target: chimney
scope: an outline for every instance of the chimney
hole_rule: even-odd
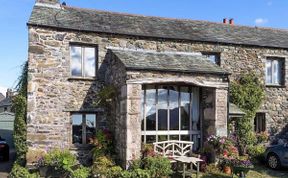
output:
[[[224,18],[223,20],[223,24],[227,24],[227,18]]]
[[[229,18],[229,23],[230,25],[234,25],[234,19],[232,17],[230,20]]]
[[[36,3],[46,4],[53,5],[59,4],[59,0],[36,0]]]
[[[36,0],[36,4],[34,5],[38,6],[42,6],[47,7],[56,8],[60,9],[61,8],[59,0]]]
[[[6,98],[11,98],[13,95],[12,89],[7,89],[6,94]]]

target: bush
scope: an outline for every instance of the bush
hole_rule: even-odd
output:
[[[257,161],[256,160],[260,162],[263,162],[264,160],[264,153],[266,149],[264,145],[256,145],[254,146],[249,146],[247,150],[247,152],[253,161]]]
[[[73,178],[88,178],[90,175],[91,170],[88,168],[81,166],[81,167],[77,169],[74,171],[72,171],[71,176]]]
[[[97,131],[95,140],[94,141],[94,146],[95,146],[92,151],[93,153],[93,157],[94,161],[99,157],[107,155],[109,156],[113,156],[114,154],[114,145],[112,141],[113,141],[113,137],[111,132],[107,130],[100,130],[98,131]]]
[[[258,144],[265,143],[269,140],[269,136],[267,132],[261,132],[256,134],[257,140],[257,142]]]
[[[102,157],[98,157],[94,162],[92,168],[92,172],[94,175],[98,175],[107,176],[110,168],[114,166],[114,164],[112,160],[110,158],[105,156],[100,156]]]
[[[169,159],[161,156],[157,156],[153,157],[148,157],[144,158],[143,162],[144,168],[144,169],[149,171],[150,172],[150,176],[156,178],[164,176],[167,176],[172,173],[171,167],[171,163],[170,163]]]
[[[14,126],[13,137],[15,146],[16,154],[17,157],[16,158],[17,163],[22,164],[20,165],[25,165],[25,157],[27,150],[28,147],[27,146],[26,139],[27,135],[26,116],[26,99],[24,96],[18,95],[14,98],[13,99],[13,107],[15,110],[15,117]]]
[[[44,156],[44,161],[43,159],[44,165],[45,166],[50,166],[57,170],[69,172],[73,171],[72,170],[72,166],[74,166],[77,164],[77,160],[75,155],[74,155],[68,150],[64,150],[56,149],[49,152],[49,153]]]
[[[114,166],[110,168],[109,169],[106,177],[109,178],[117,178],[121,176],[121,172],[123,171],[121,167],[119,166]]]
[[[16,163],[13,166],[13,167],[9,175],[9,178],[39,178],[41,177],[37,174],[32,174],[25,168]]]
[[[151,177],[150,174],[149,170],[137,169],[130,171],[124,171],[120,174],[120,178],[149,178]]]

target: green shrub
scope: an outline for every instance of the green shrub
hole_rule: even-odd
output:
[[[129,171],[124,171],[120,174],[119,178],[149,178],[151,177],[150,174],[149,170],[137,169]]]
[[[253,161],[257,161],[255,160],[262,162],[264,161],[264,153],[266,149],[265,146],[260,144],[261,145],[250,146],[248,147],[247,152]]]
[[[39,178],[41,177],[37,174],[32,174],[25,168],[16,163],[13,166],[13,167],[9,175],[9,178]]]
[[[24,96],[18,95],[14,98],[13,99],[13,107],[15,110],[15,117],[14,126],[13,137],[15,146],[16,154],[16,159],[17,163],[22,164],[20,165],[25,165],[25,157],[27,150],[28,147],[27,146],[26,139],[27,135],[26,116],[26,99]]]
[[[149,171],[150,172],[150,176],[154,178],[162,177],[163,176],[167,176],[172,173],[171,167],[171,163],[170,163],[169,159],[161,156],[156,156],[154,157],[148,157],[144,158],[143,162],[144,168],[144,169]]]
[[[92,172],[94,175],[98,175],[107,176],[108,173],[110,168],[114,166],[114,164],[112,160],[109,157],[103,156],[99,157],[94,161],[92,168]]]
[[[120,177],[121,173],[123,170],[120,166],[112,166],[114,167],[110,167],[107,173],[107,176],[105,177],[110,178],[116,178]]]
[[[88,178],[90,175],[91,170],[89,168],[81,166],[81,167],[73,171],[72,170],[71,177],[74,178]]]
[[[54,168],[56,170],[71,172],[72,171],[71,167],[77,164],[77,160],[75,155],[74,155],[68,150],[66,150],[54,149],[44,156],[44,165],[46,166],[50,166]]]
[[[142,160],[140,159],[135,159],[137,160],[133,160],[130,165],[129,168],[129,170],[141,169],[142,167]]]

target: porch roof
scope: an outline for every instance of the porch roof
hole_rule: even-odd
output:
[[[229,103],[229,117],[243,117],[245,114],[246,113],[242,111],[239,107],[232,103]]]
[[[193,73],[217,74],[222,75],[229,75],[229,72],[223,69],[219,66],[213,63],[207,58],[201,55],[193,53],[188,53],[166,52],[159,52],[139,50],[114,49],[113,49],[110,49],[115,56],[123,63],[127,70],[142,70],[163,71],[170,72]]]

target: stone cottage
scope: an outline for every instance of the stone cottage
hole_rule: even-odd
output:
[[[140,156],[141,143],[148,143],[165,140],[190,140],[194,142],[194,149],[199,149],[208,135],[214,134],[223,136],[227,135],[227,120],[229,116],[229,104],[228,99],[229,81],[235,79],[241,72],[253,71],[262,76],[262,80],[266,83],[266,100],[255,119],[255,124],[256,131],[263,131],[267,129],[272,135],[278,133],[287,122],[288,115],[286,63],[288,52],[288,31],[275,29],[240,26],[229,23],[214,23],[210,22],[152,17],[109,12],[71,7],[59,4],[58,0],[37,0],[28,23],[29,39],[29,68],[27,122],[29,148],[62,147],[79,150],[84,149],[97,129],[108,128],[114,133],[118,155],[124,166],[129,161]],[[95,106],[95,99],[98,93],[104,85],[112,85],[118,90],[112,111]]]

